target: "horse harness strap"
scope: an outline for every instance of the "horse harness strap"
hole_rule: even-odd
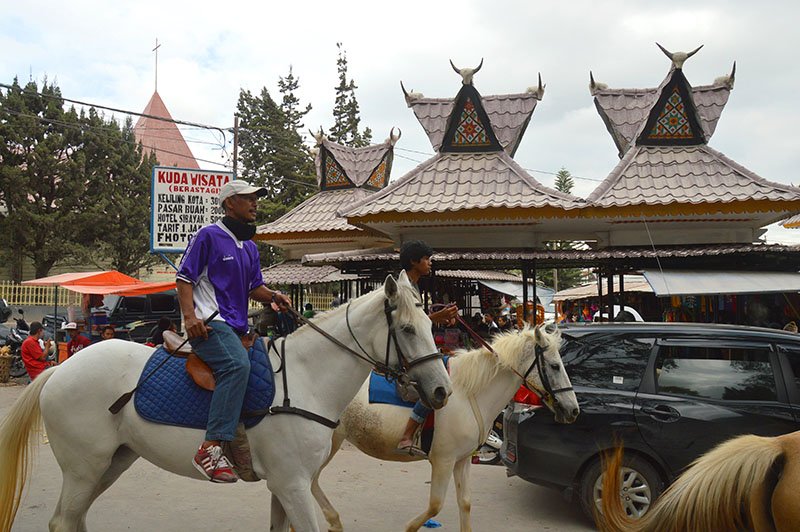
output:
[[[484,435],[484,421],[475,397],[473,394],[469,394],[469,399],[470,405],[478,427],[478,444],[476,450],[480,448],[485,442],[488,437],[488,432]]]
[[[280,351],[279,353],[273,340],[270,340],[269,347],[275,351],[281,361],[281,368],[276,372],[281,372],[282,378],[284,398],[281,406],[272,406],[268,411],[269,415],[286,414],[297,415],[321,424],[332,429],[336,429],[339,425],[339,421],[334,421],[307,410],[291,406],[290,400],[288,394],[287,359],[285,353],[286,338],[282,338]]]
[[[536,343],[534,360],[531,365],[523,375],[513,367],[509,367],[510,370],[522,379],[522,385],[529,390],[537,395],[545,401],[551,400],[555,403],[559,403],[556,394],[565,392],[572,391],[572,387],[561,388],[556,390],[552,389],[549,379],[543,369],[543,349]],[[498,356],[494,349],[464,321],[462,317],[457,315],[456,318],[472,337],[476,341],[496,357]],[[545,390],[542,390],[528,381],[528,377],[534,368],[538,368],[538,373]]]

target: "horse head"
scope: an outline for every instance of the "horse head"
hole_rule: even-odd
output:
[[[392,275],[387,276],[384,285],[384,310],[389,339],[385,340],[380,334],[372,334],[375,353],[386,348],[387,365],[400,368],[417,390],[423,403],[435,409],[444,407],[451,392],[450,380],[431,332],[431,321],[423,309],[416,290],[411,284],[404,270],[396,280]]]
[[[534,328],[532,332],[532,340],[526,343],[526,354],[525,359],[531,361],[525,374],[525,385],[537,393],[545,404],[554,414],[556,421],[560,423],[573,423],[580,413],[580,409],[568,375],[562,362],[560,353],[561,337],[560,330],[554,327],[549,333],[542,324]]]

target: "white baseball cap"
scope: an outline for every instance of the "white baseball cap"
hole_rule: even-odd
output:
[[[76,322],[69,322],[64,325],[61,330],[66,331],[73,330],[77,330],[78,328]]]
[[[260,197],[267,194],[267,189],[263,187],[259,187],[242,180],[232,180],[222,186],[218,195],[219,203],[222,204],[224,200],[234,195],[245,194],[256,194]]]

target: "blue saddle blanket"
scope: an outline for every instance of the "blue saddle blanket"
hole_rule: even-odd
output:
[[[390,382],[386,376],[373,372],[370,373],[369,394],[369,403],[378,403],[409,407],[410,408],[414,406],[415,402],[404,401],[399,395],[396,388],[395,382]]]
[[[171,356],[161,347],[155,351],[146,364],[139,381],[139,388],[136,393],[134,403],[138,414],[148,421],[163,424],[203,429],[207,426],[212,392],[203,389],[196,385],[185,369],[186,359]],[[246,413],[267,409],[271,406],[275,393],[275,387],[272,367],[267,355],[265,343],[259,339],[249,351],[251,368],[247,390],[244,401],[241,419],[248,429],[262,420],[266,413],[255,416]],[[143,381],[165,358],[169,359],[151,377]]]

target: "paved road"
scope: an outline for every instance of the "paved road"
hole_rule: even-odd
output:
[[[140,460],[96,502],[88,514],[88,530],[106,532],[129,531],[242,531],[269,530],[269,496],[265,483],[240,484],[224,486],[187,479],[170,474]],[[373,460],[348,445],[341,451],[323,474],[322,485],[341,514],[346,531],[369,532],[403,530],[404,523],[424,508],[427,501],[429,470],[427,463],[403,464]],[[507,478],[503,466],[472,466],[472,522],[475,531],[551,531],[564,532],[594,530],[576,505],[566,502],[558,492],[535,486],[516,478]],[[32,475],[12,532],[45,531],[60,491],[60,470],[46,444],[41,444]],[[437,518],[443,525],[441,531],[458,531],[458,513],[451,486],[443,511]],[[0,414],[3,418],[23,387],[0,385]],[[320,523],[325,522],[318,511]]]

